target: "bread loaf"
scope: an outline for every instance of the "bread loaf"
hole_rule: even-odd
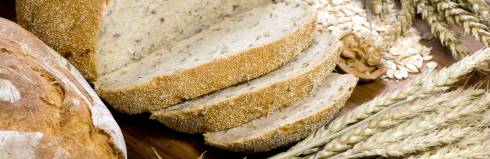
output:
[[[237,86],[224,89],[206,96],[201,97],[169,108],[164,110],[153,112],[151,118],[156,119],[163,123],[169,127],[181,132],[192,133],[197,133],[222,130],[235,127],[254,119],[264,116],[282,107],[286,107],[308,96],[312,91],[314,87],[320,83],[326,76],[332,72],[340,53],[340,39],[327,33],[318,33],[315,37],[315,42],[307,49],[302,52],[296,59],[284,66],[270,73],[258,78]]]
[[[102,102],[76,69],[54,51],[33,35],[14,23],[4,19],[0,18],[0,154],[0,158],[122,158],[126,158],[126,148],[121,131],[110,113]]]
[[[352,75],[348,74],[347,75],[331,74],[310,96],[299,102],[291,106],[272,113],[266,116],[234,128],[218,132],[204,133],[206,143],[214,146],[233,151],[244,152],[259,152],[266,151],[298,141],[306,137],[310,134],[333,118],[333,115],[342,108],[356,85],[358,79]]]
[[[106,101],[120,111],[132,114],[161,109],[217,90],[241,83],[265,74],[283,65],[312,43],[316,12],[305,3],[292,0],[279,1],[267,0],[227,0],[223,1],[201,0],[182,1],[178,0],[160,1],[124,1],[92,2],[68,0],[61,3],[55,1],[19,0],[18,4],[19,22],[59,50],[89,77],[96,80],[96,89]]]

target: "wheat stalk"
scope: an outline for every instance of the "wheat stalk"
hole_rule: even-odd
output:
[[[417,8],[418,12],[420,12],[422,16],[422,19],[430,26],[432,34],[437,37],[439,37],[439,39],[443,45],[449,47],[453,56],[457,59],[460,59],[470,54],[470,52],[468,48],[463,45],[462,44],[459,39],[458,35],[454,32],[450,30],[440,17],[436,15],[435,10],[432,6],[428,5],[426,1],[418,1],[417,4]]]
[[[448,89],[448,87],[456,82],[463,76],[476,69],[482,69],[487,68],[488,63],[490,60],[490,49],[486,48],[478,51],[472,55],[464,58],[448,67],[442,69],[436,73],[428,73],[420,76],[412,81],[402,89],[399,89],[392,92],[377,97],[372,100],[357,107],[351,111],[338,117],[325,127],[321,128],[307,138],[296,145],[289,150],[271,157],[272,158],[288,158],[299,155],[306,152],[312,153],[318,151],[320,146],[324,145],[333,139],[350,130],[374,117],[376,113],[386,109],[395,104],[403,102],[412,101],[417,98],[444,91]]]
[[[359,150],[359,144],[361,148],[368,143],[372,143],[372,140],[380,141],[380,139],[391,139],[398,141],[418,130],[424,130],[422,129],[412,129],[420,125],[415,126],[411,125],[399,127],[396,129],[389,129],[404,122],[427,112],[432,112],[441,107],[455,107],[459,105],[467,105],[478,95],[483,92],[480,90],[470,89],[463,91],[460,89],[452,92],[443,94],[439,96],[437,95],[429,98],[421,99],[409,104],[400,106],[391,110],[380,117],[372,120],[366,124],[358,127],[350,132],[345,134],[340,137],[333,140],[330,143],[326,144],[323,150],[317,153],[318,158],[322,158],[332,156],[342,151],[344,151],[350,148],[355,144],[358,148],[353,150]],[[384,138],[387,136],[394,135],[392,134],[398,135],[397,138]],[[367,138],[371,141],[361,141]],[[407,131],[407,127],[410,131]],[[387,143],[391,141],[386,141]],[[384,130],[388,131],[383,132]],[[377,135],[372,136],[373,134]]]
[[[435,4],[438,12],[440,12],[441,16],[444,16],[447,21],[452,24],[456,24],[459,26],[464,28],[466,34],[470,33],[478,40],[485,44],[486,47],[490,46],[490,32],[488,32],[489,28],[485,25],[480,22],[479,18],[461,8],[455,3],[450,0],[431,0],[433,4]]]
[[[345,134],[340,137],[333,140],[329,143],[324,146],[323,150],[318,152],[316,156],[319,158],[329,157],[346,150],[350,148],[355,144],[369,137],[374,134],[379,133],[387,129],[389,129],[403,122],[426,112],[430,112],[437,108],[436,105],[456,106],[462,104],[468,104],[473,97],[472,96],[482,91],[465,91],[466,95],[461,94],[461,90],[448,93],[439,96],[437,95],[432,97],[416,100],[415,102],[400,106],[391,110],[391,111],[385,113],[378,118],[374,119],[367,123],[358,127],[350,132]]]
[[[384,41],[383,45],[385,45],[384,48],[385,48],[389,47],[392,43],[396,41],[397,38],[403,34],[408,31],[408,30],[412,25],[415,13],[415,7],[411,1],[412,0],[401,0],[402,8],[398,16],[397,17],[397,21],[392,25],[390,30],[385,34],[383,39]]]
[[[444,145],[458,141],[470,133],[474,129],[471,127],[465,127],[463,128],[457,127],[455,128],[447,128],[435,131],[428,134],[420,135],[412,135],[405,138],[396,143],[378,143],[375,148],[368,149],[364,151],[357,153],[344,156],[332,157],[334,159],[345,159],[365,157],[375,156],[392,157],[399,157],[418,152],[425,151],[433,147]]]

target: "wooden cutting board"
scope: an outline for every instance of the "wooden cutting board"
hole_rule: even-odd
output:
[[[128,158],[133,159],[141,158],[148,159],[195,159],[200,157],[208,159],[253,158],[266,158],[279,152],[287,150],[287,147],[281,149],[259,154],[241,154],[227,151],[205,145],[202,135],[190,135],[176,132],[155,121],[148,119],[149,114],[137,115],[127,115],[111,110],[115,118],[123,132],[127,147],[128,153]],[[389,81],[378,80],[370,83],[359,83],[341,113],[347,112],[356,106],[386,92],[396,89],[401,89],[409,81],[419,74],[410,75],[409,79],[398,82],[393,80]],[[448,50],[440,45],[439,40],[435,38],[429,41],[423,41],[422,43],[427,46],[432,47],[432,53],[434,60],[439,64],[438,68],[450,65],[455,62]],[[15,18],[14,9],[15,11],[14,0],[2,0],[0,3],[0,16],[12,20]],[[482,46],[470,37],[463,37],[463,42],[475,51]],[[418,19],[415,25],[421,33],[425,33],[430,29],[422,22]]]

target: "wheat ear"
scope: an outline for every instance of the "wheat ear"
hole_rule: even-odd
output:
[[[446,68],[441,69],[439,72],[422,75],[401,89],[379,96],[368,102],[360,105],[351,111],[338,117],[325,127],[321,128],[307,138],[296,145],[287,151],[271,157],[272,158],[288,158],[296,156],[306,152],[310,153],[318,151],[318,147],[324,145],[334,138],[363,123],[357,123],[360,121],[368,118],[394,104],[413,100],[421,96],[425,96],[439,92],[442,92],[448,89],[448,87],[456,82],[463,76],[471,72],[476,69],[482,69],[486,68],[490,60],[490,49],[486,48],[478,51],[471,55],[466,57]]]
[[[367,140],[360,143],[356,144],[354,148],[360,151],[365,150],[364,147],[370,147],[369,143],[373,143],[371,141],[383,142],[384,143],[395,142],[400,140],[412,134],[419,133],[420,131],[434,129],[438,121],[430,120],[435,115],[425,115],[424,117],[416,118],[401,124],[394,128],[388,130],[381,133],[377,133]],[[439,100],[444,103],[436,105],[433,105],[433,112],[443,113],[445,112],[438,112],[439,109],[447,109],[445,108],[453,109],[457,106],[462,106],[470,104],[473,100],[484,92],[481,90],[473,89],[469,89],[462,91],[462,89],[460,89],[438,96],[428,98],[428,100]],[[389,136],[389,138],[386,137]]]
[[[390,145],[397,147],[396,145],[402,146],[409,143],[403,143],[400,145],[397,141],[403,140],[413,134],[426,134],[438,128],[446,126],[460,126],[460,124],[455,124],[459,121],[476,114],[480,114],[490,107],[490,94],[486,94],[478,100],[471,102],[471,104],[461,103],[456,102],[451,104],[458,104],[450,111],[446,111],[436,114],[429,114],[421,118],[417,118],[405,123],[401,124],[397,128],[388,130],[382,133],[376,135],[363,142],[359,143],[352,149],[341,155],[347,158],[358,157],[364,157],[377,155],[399,157],[403,155],[416,152],[432,146],[439,143],[448,143],[440,141],[448,141],[446,140],[437,141],[430,144],[426,143],[424,148],[422,143],[418,144],[418,146],[412,147],[414,149],[405,149],[398,151],[391,149],[386,145]],[[474,120],[470,123],[478,122],[478,119],[474,118]],[[464,127],[470,127],[473,125],[461,125]],[[451,107],[456,105],[447,104]],[[441,105],[438,108],[445,107]],[[342,157],[339,155],[335,157]],[[410,143],[410,140],[406,141]]]
[[[385,34],[383,39],[384,41],[383,46],[384,48],[388,48],[394,42],[403,34],[408,31],[412,25],[415,13],[415,7],[411,1],[412,0],[401,0],[402,8],[398,16],[397,17],[397,21],[392,25],[390,30]]]
[[[400,124],[401,123],[426,112],[430,112],[437,108],[436,105],[442,105],[453,106],[461,104],[468,104],[473,97],[470,97],[476,92],[468,91],[464,92],[469,94],[461,96],[461,90],[452,92],[441,95],[435,95],[434,97],[419,99],[411,103],[397,107],[385,113],[378,118],[374,119],[367,123],[362,125],[351,131],[333,140],[324,146],[323,150],[320,151],[315,155],[319,158],[323,158],[332,156],[346,150],[350,148],[355,144],[365,139],[369,138],[372,134],[382,133],[383,130],[389,129]]]
[[[490,9],[488,6],[487,2],[484,1],[486,0],[458,0],[458,3],[465,7],[465,8],[469,10],[473,13],[477,15],[481,19],[488,25],[489,25],[489,17]]]
[[[462,149],[478,145],[487,141],[490,137],[490,128],[486,128],[481,130],[473,132],[466,136],[462,139],[459,142],[448,145],[429,151],[424,152],[419,154],[407,157],[408,159],[427,158],[433,158],[438,156],[434,154],[443,153],[447,153],[448,148],[449,149]]]
[[[344,156],[332,157],[334,159],[345,159],[367,157],[373,156],[394,157],[401,157],[406,155],[428,150],[433,147],[444,145],[458,141],[470,133],[474,129],[471,127],[465,127],[463,128],[458,127],[454,128],[447,128],[435,131],[428,134],[422,135],[412,135],[395,143],[376,143],[378,144],[376,148],[370,149],[354,154]]]
[[[457,158],[478,159],[485,159],[490,158],[490,140],[487,139],[487,140],[480,143],[469,146],[463,147],[456,146],[451,144],[434,152],[412,157],[409,158],[411,159],[442,159],[440,158],[448,159]]]
[[[394,128],[374,135],[367,140],[357,144],[350,150],[342,154],[342,156],[358,156],[364,154],[361,156],[383,155],[381,154],[376,154],[387,146],[385,145],[395,144],[415,134],[421,135],[425,135],[437,129],[448,126],[455,127],[477,127],[482,124],[471,125],[465,124],[460,124],[461,120],[472,123],[478,122],[478,118],[470,118],[471,120],[466,120],[473,116],[475,115],[469,115],[460,109],[456,109],[452,111],[438,111],[445,108],[453,109],[456,107],[464,107],[472,103],[475,103],[474,99],[483,91],[481,90],[477,90],[469,89],[462,93],[470,93],[459,97],[455,97],[456,99],[444,104],[436,106],[433,113],[421,116],[401,124]],[[458,93],[454,93],[454,95],[458,95]],[[459,114],[453,115],[456,113],[461,113]]]
[[[424,21],[430,26],[432,34],[437,37],[438,37],[442,44],[450,49],[452,54],[455,59],[460,59],[470,54],[470,50],[461,43],[457,34],[448,28],[441,18],[441,17],[437,16],[435,10],[432,6],[428,5],[426,1],[417,1],[417,9],[421,14]]]
[[[372,14],[378,17],[381,17],[382,12],[383,4],[382,0],[370,0],[369,2],[369,6],[365,6],[367,7],[371,7],[370,8],[371,13],[369,14]]]
[[[479,18],[475,16],[469,12],[459,7],[459,5],[454,2],[450,0],[431,0],[433,4],[435,4],[438,11],[441,15],[445,17],[448,22],[452,24],[456,24],[459,26],[464,28],[466,34],[470,33],[478,40],[485,44],[486,47],[490,46],[490,32],[488,32],[489,28],[485,25],[480,22]]]

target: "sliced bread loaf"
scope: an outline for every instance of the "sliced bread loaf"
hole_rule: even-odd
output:
[[[341,109],[351,93],[357,82],[357,78],[351,75],[345,75],[331,74],[324,83],[323,83],[308,97],[292,106],[280,110],[272,113],[265,117],[259,118],[235,128],[218,132],[204,133],[206,144],[233,151],[244,152],[258,152],[270,150],[294,142],[298,141],[305,137],[321,126],[327,123],[339,109]]]
[[[302,52],[295,60],[280,68],[266,75],[237,86],[227,88],[211,94],[159,111],[153,112],[151,118],[156,119],[163,123],[169,127],[181,132],[192,133],[196,133],[214,131],[218,131],[234,127],[252,120],[266,115],[270,112],[282,107],[288,106],[304,98],[310,94],[315,86],[320,83],[327,75],[331,73],[340,54],[340,46],[339,39],[326,33],[318,33],[315,37],[315,43]]]
[[[95,84],[98,91],[103,98],[118,110],[131,114],[160,109],[224,88],[252,79],[267,73],[281,66],[291,60],[304,49],[308,47],[312,42],[315,25],[315,11],[306,4],[292,0],[257,7],[249,11],[228,18],[188,38],[175,43],[171,48],[158,50],[113,72],[101,76]]]

